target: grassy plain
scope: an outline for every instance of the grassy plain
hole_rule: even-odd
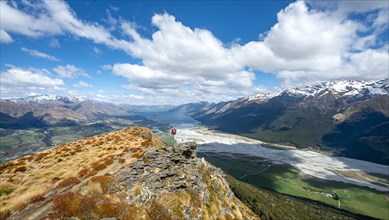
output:
[[[389,203],[385,198],[385,193],[371,189],[341,182],[318,179],[304,174],[298,170],[289,166],[272,164],[264,160],[249,160],[242,158],[233,158],[208,154],[204,156],[209,162],[221,168],[230,175],[246,183],[279,192],[285,194],[314,200],[355,213],[381,219],[389,219]]]

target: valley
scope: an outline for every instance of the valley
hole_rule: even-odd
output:
[[[387,183],[389,179],[388,166],[361,161],[348,158],[333,157],[310,151],[293,149],[287,146],[278,146],[271,148],[262,147],[261,142],[243,137],[208,130],[202,127],[180,130],[177,136],[178,142],[193,141],[200,145],[198,154],[214,165],[221,168],[228,174],[239,180],[254,186],[271,190],[284,194],[321,202],[328,205],[355,213],[381,219],[389,219],[389,203],[384,197],[388,195],[389,189]]]
[[[234,190],[246,204],[266,219],[281,215],[282,211],[269,207],[265,210],[258,204],[265,203],[259,195],[266,195],[269,200],[282,204],[283,196],[292,206],[281,210],[294,212],[294,216],[327,216],[334,219],[347,216],[353,219],[369,219],[367,218],[389,219],[389,177],[387,161],[388,113],[384,105],[389,96],[381,94],[369,94],[365,88],[362,96],[349,97],[327,88],[305,95],[307,87],[300,90],[286,90],[280,93],[266,96],[254,96],[229,102],[215,103],[202,102],[185,104],[174,108],[170,106],[129,106],[63,97],[37,97],[15,100],[1,100],[0,141],[0,163],[43,151],[58,145],[117,130],[130,126],[142,126],[150,128],[160,140],[169,145],[194,142],[198,145],[199,155],[229,175],[227,178]],[[388,89],[379,80],[377,84],[366,84],[366,88],[381,86],[381,92]],[[178,131],[175,138],[169,135],[170,126],[174,126]],[[310,215],[307,210],[316,210],[314,215]],[[307,209],[298,210],[302,203]]]

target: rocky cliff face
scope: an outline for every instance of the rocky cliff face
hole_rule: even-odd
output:
[[[196,144],[189,143],[172,146],[164,146],[148,128],[130,127],[117,132],[113,132],[60,146],[37,154],[22,158],[0,166],[0,196],[1,200],[0,219],[53,219],[57,218],[88,219],[114,218],[119,219],[259,219],[256,215],[235,197],[224,178],[223,172],[209,164],[204,160],[196,157]]]

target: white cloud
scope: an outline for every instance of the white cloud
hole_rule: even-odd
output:
[[[185,26],[180,22],[176,21],[174,17],[166,13],[161,15],[153,15],[152,22],[159,30],[152,34],[152,39],[147,39],[140,36],[132,23],[123,22],[121,27],[124,33],[132,37],[134,41],[130,46],[131,55],[142,60],[143,65],[124,63],[118,63],[113,65],[112,71],[115,75],[122,76],[128,79],[132,87],[147,88],[147,93],[152,94],[149,89],[155,89],[158,93],[168,94],[169,90],[163,90],[164,88],[179,92],[182,96],[188,90],[198,89],[207,93],[204,96],[208,101],[218,95],[218,100],[222,100],[222,94],[216,94],[220,91],[229,91],[234,90],[234,98],[244,95],[251,91],[252,87],[252,82],[255,78],[254,74],[246,69],[244,65],[239,64],[230,49],[224,47],[222,42],[207,30],[201,29],[191,29]]]
[[[112,65],[106,64],[101,66],[100,65],[101,69],[106,70],[112,70],[113,66],[112,68]]]
[[[3,43],[9,43],[13,42],[13,40],[9,34],[2,29],[0,29],[0,42]]]
[[[186,93],[186,89],[204,93],[207,100],[237,97],[245,95],[255,90],[252,83],[255,77],[250,69],[274,73],[281,81],[283,86],[291,86],[302,85],[323,80],[333,80],[346,78],[359,79],[374,79],[388,75],[388,63],[383,61],[388,59],[388,51],[377,49],[365,49],[375,45],[375,36],[358,37],[358,33],[364,26],[356,21],[336,16],[334,12],[310,10],[304,1],[297,1],[278,13],[278,23],[273,26],[269,32],[263,35],[262,40],[250,42],[244,45],[235,44],[228,48],[208,30],[200,29],[192,29],[175,20],[175,18],[167,13],[154,15],[151,23],[159,29],[152,34],[151,39],[144,38],[137,31],[134,23],[122,22],[122,31],[133,39],[130,48],[130,53],[134,57],[142,60],[142,65],[123,63],[114,64],[112,71],[115,75],[122,76],[128,79],[130,84],[127,88],[147,94],[155,94],[151,90],[163,95],[173,95],[162,88],[178,91],[182,95],[194,95]],[[366,72],[366,67],[374,64],[380,67],[370,68],[370,72]],[[353,53],[355,48],[363,49],[364,52]],[[195,97],[205,97],[197,93]],[[359,62],[355,59],[364,59]],[[223,90],[223,94],[218,93]]]
[[[57,78],[53,78],[48,75],[46,70],[42,70],[40,71],[32,69],[27,69],[15,67],[11,66],[10,68],[0,74],[1,78],[1,85],[0,89],[1,93],[1,98],[6,98],[23,97],[36,94],[43,94],[58,91],[64,90],[65,85],[62,79]]]
[[[136,23],[114,18],[108,10],[108,23],[110,27],[105,27],[97,23],[80,20],[75,13],[65,1],[47,1],[29,6],[32,12],[27,13],[1,1],[1,43],[12,43],[12,33],[22,34],[33,37],[52,36],[66,33],[90,40],[97,44],[103,44],[110,48],[122,50],[140,61],[139,63],[119,63],[101,66],[102,70],[112,70],[113,74],[126,78],[129,82],[124,88],[159,101],[169,102],[169,98],[179,103],[201,99],[217,101],[235,98],[247,95],[258,90],[253,84],[255,70],[271,73],[281,80],[283,86],[295,86],[323,80],[350,79],[374,79],[387,76],[388,70],[388,42],[380,36],[388,29],[388,3],[383,1],[369,1],[368,3],[343,1],[326,2],[313,0],[309,5],[303,1],[294,2],[277,14],[277,23],[267,32],[259,34],[261,39],[243,44],[237,41],[228,46],[213,35],[209,30],[197,28],[189,28],[167,13],[154,15],[151,22],[157,29],[150,38],[142,36]],[[86,75],[85,71],[71,65],[55,67],[54,71],[62,78],[71,78]],[[129,40],[116,38],[111,32],[119,26]],[[360,16],[367,18],[361,21]],[[47,24],[43,27],[37,24]],[[99,48],[95,46],[97,54]]]
[[[60,48],[60,44],[58,40],[59,39],[54,38],[50,40],[49,46],[55,48]]]
[[[29,49],[24,47],[23,47],[20,49],[24,52],[25,52],[30,55],[35,57],[47,59],[53,61],[60,61],[59,59],[53,56],[40,52],[36,50]]]
[[[303,1],[296,1],[277,14],[278,21],[267,34],[262,36],[262,40],[249,42],[245,45],[235,45],[232,49],[240,63],[251,68],[273,73],[281,80],[283,86],[297,86],[319,81],[343,79],[375,79],[387,77],[388,71],[388,51],[377,47],[376,41],[381,30],[375,29],[366,30],[364,25],[357,21],[344,18],[346,9],[340,15],[339,11],[326,11],[310,9]],[[347,13],[365,12],[382,7],[379,3],[378,6],[360,7],[356,11],[351,10]],[[362,31],[372,33],[362,36],[357,34]],[[355,62],[358,57],[364,57],[359,62]],[[382,12],[378,17],[384,16]],[[366,66],[370,66],[368,72]]]
[[[73,87],[78,88],[82,88],[93,87],[93,85],[85,82],[83,81],[79,81],[75,84],[73,84]]]
[[[76,78],[82,76],[90,78],[88,77],[90,77],[84,70],[73,65],[69,65],[63,66],[60,65],[54,68],[53,67],[53,71],[57,73],[59,78]]]
[[[95,54],[97,55],[101,55],[102,53],[102,51],[97,47],[93,47],[93,49],[92,49]]]
[[[0,24],[2,35],[5,33],[9,36],[8,32],[11,32],[26,35],[32,37],[38,37],[42,36],[46,34],[57,34],[61,33],[61,29],[59,25],[50,18],[46,13],[42,13],[35,16],[28,14],[8,5],[5,1],[0,1]]]

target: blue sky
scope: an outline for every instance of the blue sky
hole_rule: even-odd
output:
[[[95,1],[22,1],[1,1],[0,51],[1,59],[1,98],[14,98],[44,94],[75,95],[103,101],[134,104],[177,104],[201,101],[225,101],[261,92],[270,92],[280,88],[301,86],[321,81],[329,81],[341,79],[372,80],[388,77],[388,1],[296,1]]]

